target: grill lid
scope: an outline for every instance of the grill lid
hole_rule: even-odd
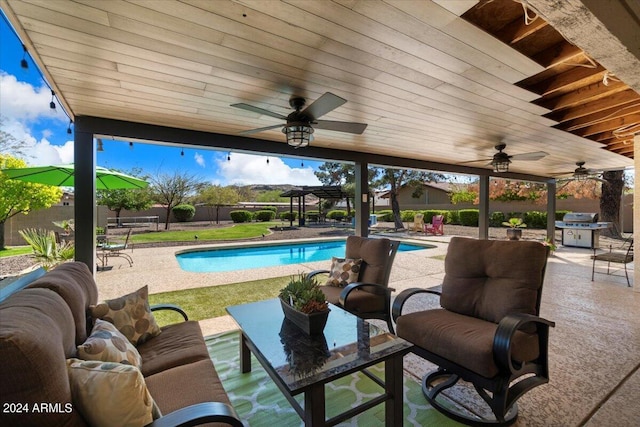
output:
[[[598,213],[586,213],[568,212],[563,217],[563,222],[568,223],[594,223],[598,222]]]

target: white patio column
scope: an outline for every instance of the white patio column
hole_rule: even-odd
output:
[[[633,221],[633,226],[634,246],[640,237],[640,214],[635,214],[635,207],[636,205],[640,206],[640,182],[637,175],[634,178],[634,190],[632,211]],[[633,291],[640,292],[640,261],[638,257],[634,257]],[[636,135],[634,138],[634,160],[635,172],[640,171],[640,135]]]

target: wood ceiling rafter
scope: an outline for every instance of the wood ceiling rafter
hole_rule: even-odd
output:
[[[477,5],[462,15],[463,18],[483,29],[545,67],[544,71],[518,82],[518,86],[541,96],[532,103],[552,110],[543,117],[559,122],[555,128],[601,143],[604,149],[633,159],[633,135],[619,136],[614,132],[640,125],[640,95],[588,56],[582,50],[570,43],[558,32],[539,17],[530,22],[536,13],[523,7],[523,2],[516,0],[481,0]]]

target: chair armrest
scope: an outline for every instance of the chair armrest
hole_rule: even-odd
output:
[[[431,294],[441,296],[441,287],[437,287],[433,288],[410,288],[403,291],[395,297],[392,307],[392,318],[395,323],[398,317],[400,317],[402,313],[402,310],[407,300],[414,295],[418,294],[423,293]]]
[[[548,331],[549,327],[554,327],[556,323],[534,315],[520,313],[506,315],[499,323],[494,337],[493,346],[494,359],[501,370],[512,373],[517,371],[512,362],[511,353],[512,340],[515,333],[525,325],[533,323],[536,324],[540,349],[540,356],[546,357],[546,349],[548,338]]]
[[[379,284],[359,282],[353,282],[343,288],[339,298],[339,302],[342,307],[346,307],[345,303],[347,300],[350,293],[357,289],[365,290],[367,292],[387,298],[389,298],[391,293],[394,289]]]
[[[314,270],[306,274],[308,278],[312,278],[319,274],[329,274],[330,272],[330,270]]]
[[[156,311],[165,310],[174,311],[180,313],[183,317],[185,321],[189,320],[187,315],[185,311],[180,307],[176,305],[172,304],[157,304],[159,305],[154,305],[150,307],[151,311]]]
[[[233,408],[229,405],[219,402],[206,402],[188,406],[177,410],[165,415],[144,427],[186,427],[199,425],[212,422],[226,423],[235,427],[243,427],[243,425]]]

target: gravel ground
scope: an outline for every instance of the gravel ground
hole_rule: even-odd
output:
[[[353,233],[353,229],[339,227],[310,225],[312,226],[289,229],[288,227],[278,228],[271,233],[251,240],[272,240],[291,239],[349,235]],[[194,234],[194,240],[182,242],[167,242],[136,244],[136,247],[176,246],[200,244],[222,243],[224,241],[204,241],[195,239],[198,230],[216,227],[227,227],[230,222],[213,225],[208,222],[195,222],[193,223],[177,223],[171,225],[171,230],[192,230]],[[37,265],[35,259],[29,255],[0,258],[0,278],[18,274]],[[474,227],[469,227],[454,225],[445,225],[445,231],[446,235],[452,235],[474,237],[478,237],[478,229]],[[546,230],[523,229],[523,239],[542,241],[546,235]],[[493,228],[489,228],[489,238],[494,239],[505,239],[506,228]],[[371,230],[372,234],[381,232],[388,233],[394,233],[391,223],[380,223],[377,227]],[[607,247],[611,244],[615,247],[620,245],[620,241],[606,237],[600,236],[600,247]],[[109,229],[109,235],[124,235],[129,229]],[[149,232],[149,228],[135,228],[133,234]],[[556,230],[556,241],[561,242],[561,230]],[[406,230],[402,230],[398,233],[407,234]],[[408,233],[412,235],[422,233]]]

